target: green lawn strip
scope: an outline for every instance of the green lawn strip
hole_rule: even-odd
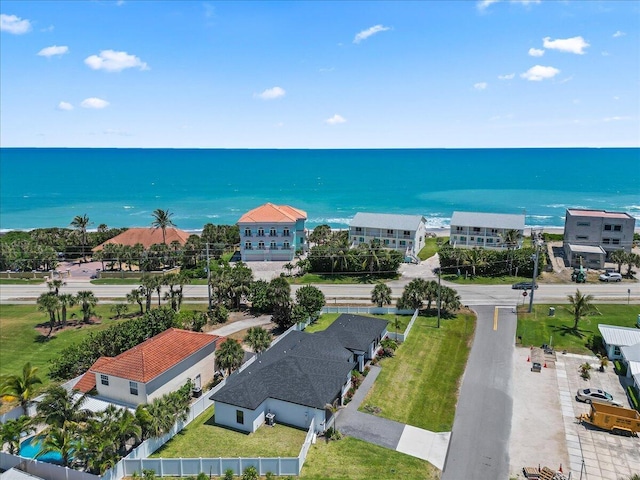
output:
[[[558,305],[536,304],[531,313],[519,311],[518,315],[517,336],[522,337],[522,344],[526,346],[540,346],[544,344],[552,344],[556,350],[566,350],[571,353],[586,354],[592,353],[586,346],[587,340],[593,335],[600,335],[597,324],[603,324],[633,328],[636,322],[638,309],[637,305],[601,304],[596,304],[597,310],[594,314],[582,318],[579,323],[577,332],[572,330],[574,322],[573,316],[568,310],[569,305],[563,304]],[[549,317],[549,307],[555,307],[555,316]]]
[[[471,313],[457,315],[456,319],[442,320],[440,329],[435,328],[437,319],[421,317],[417,319],[407,341],[399,346],[395,357],[381,360],[382,370],[373,387],[363,402],[360,410],[363,411],[365,405],[377,406],[382,409],[380,416],[411,425],[437,432],[450,431],[453,423],[460,379],[464,371],[468,357],[475,326],[475,318]]]
[[[96,285],[140,285],[140,277],[132,277],[128,278],[106,278],[94,279],[90,281],[91,284]]]
[[[39,376],[43,382],[43,387],[50,383],[47,374],[49,370],[49,360],[58,356],[63,349],[80,341],[90,333],[106,328],[115,322],[111,317],[108,305],[97,305],[96,310],[97,316],[102,318],[102,323],[93,325],[85,325],[53,334],[49,339],[40,335],[34,326],[48,321],[48,314],[37,310],[36,305],[0,305],[0,374],[20,374],[25,363],[30,362],[39,368]],[[74,313],[81,318],[81,309],[77,306],[68,310],[68,319]]]
[[[40,278],[33,279],[33,278],[22,279],[20,278],[0,278],[0,285],[33,285],[40,284],[44,283],[44,279]]]
[[[407,315],[383,314],[385,315],[363,314],[358,315],[387,320],[389,323],[387,327],[389,332],[395,332],[394,321],[397,316],[399,323],[398,333],[402,333],[406,328],[411,319],[411,316]],[[341,314],[332,314],[325,314],[321,315],[318,321],[306,327],[305,332],[310,333],[324,330],[336,320]]]
[[[306,431],[278,424],[273,427],[263,426],[253,433],[248,434],[224,428],[214,425],[214,407],[212,406],[200,415],[184,429],[151,456],[153,458],[188,458],[269,457],[294,457],[298,456],[306,435]]]
[[[507,284],[509,285],[520,282],[531,282],[532,278],[524,277],[507,276],[499,277],[485,277],[477,276],[473,278],[469,277],[465,279],[463,275],[459,276],[452,274],[443,274],[442,279],[453,283],[467,285],[500,285]]]
[[[287,276],[285,277],[288,282],[292,284],[374,284],[380,281],[385,281],[397,279],[401,276],[397,275],[363,275],[313,274],[309,273],[302,276]]]
[[[438,470],[428,462],[393,450],[388,449],[353,438],[348,437],[341,440],[327,443],[320,438],[316,444],[311,446],[299,478],[305,480],[327,480],[332,479],[367,480],[375,479],[380,480],[392,479],[415,480],[430,480],[440,478]]]
[[[418,254],[418,257],[423,261],[431,257],[437,253],[440,246],[448,241],[450,237],[427,237],[425,241],[425,245]]]

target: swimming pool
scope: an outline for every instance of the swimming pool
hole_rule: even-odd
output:
[[[41,449],[41,442],[38,441],[34,435],[21,443],[20,448],[20,456],[27,458],[34,458]],[[51,452],[37,458],[37,460],[49,463],[62,464],[62,456],[57,452]]]

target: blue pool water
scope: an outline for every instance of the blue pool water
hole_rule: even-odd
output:
[[[20,456],[27,458],[34,458],[40,450],[41,446],[41,442],[38,441],[34,435],[21,443],[20,448]],[[49,463],[62,464],[62,459],[61,455],[57,452],[51,452],[37,458],[37,460]]]

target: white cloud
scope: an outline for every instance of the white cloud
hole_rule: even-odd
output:
[[[57,55],[63,55],[69,52],[69,48],[66,46],[61,46],[53,45],[55,46],[46,47],[40,50],[37,54],[39,56],[51,57]]]
[[[528,52],[529,55],[535,57],[540,57],[544,55],[545,52],[546,51],[542,49],[530,48]]]
[[[117,0],[116,2],[116,6],[121,6],[125,4],[125,0]]]
[[[380,24],[371,27],[356,34],[353,43],[359,43],[364,40],[375,34],[386,31],[390,30],[390,27],[386,27]]]
[[[530,81],[539,81],[552,78],[558,74],[560,70],[550,66],[545,66],[537,65],[532,67],[526,72],[522,73],[520,76]]]
[[[498,78],[500,80],[511,80],[515,77],[515,73],[509,73],[511,74],[499,75]]]
[[[92,97],[86,99],[81,102],[80,106],[84,108],[95,109],[102,109],[108,106],[110,104],[107,101],[96,97]]]
[[[84,61],[86,65],[95,70],[104,70],[110,72],[118,72],[128,68],[138,68],[141,70],[148,70],[149,68],[146,63],[136,56],[123,51],[119,52],[112,50],[102,50],[99,55],[92,55],[88,57]]]
[[[618,30],[613,35],[614,38],[618,38],[626,35],[626,33]]]
[[[271,100],[275,99],[280,98],[286,95],[286,91],[282,88],[277,86],[275,87],[264,90],[262,93],[254,94],[254,97],[259,98],[263,100]]]
[[[493,4],[497,3],[502,0],[479,0],[476,5],[479,11],[483,11]],[[531,4],[539,4],[542,0],[510,0],[510,3],[515,3],[527,6]]]
[[[485,82],[479,82],[474,84],[474,88],[477,90],[484,90],[487,88],[488,84]]]
[[[571,37],[573,38],[551,40],[550,37],[545,37],[543,40],[543,44],[544,48],[549,49],[553,49],[565,52],[583,55],[581,54],[585,54],[584,49],[590,46],[581,36]]]
[[[606,51],[602,51],[601,54],[602,56],[606,57],[610,56],[609,52]]]
[[[70,103],[64,101],[60,101],[57,107],[58,110],[66,111],[70,111],[74,109],[73,105]]]
[[[331,117],[325,120],[325,124],[326,123],[330,125],[333,125],[345,123],[347,120],[339,114],[336,114]]]
[[[26,19],[22,19],[16,15],[12,15],[0,14],[0,31],[6,31],[6,32],[18,35],[26,33],[30,31],[32,27],[30,21]]]
[[[631,120],[631,117],[627,116],[615,116],[611,117],[607,117],[602,120],[606,122],[619,121],[624,121]]]
[[[44,28],[39,31],[43,32],[50,32],[54,31],[55,27],[53,25],[49,25],[51,26]]]

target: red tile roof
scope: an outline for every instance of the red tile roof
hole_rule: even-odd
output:
[[[92,251],[98,251],[103,249],[105,244],[119,244],[133,246],[139,243],[148,248],[154,244],[163,244],[162,229],[150,227],[140,228],[135,228],[131,228],[120,234],[95,247]],[[175,228],[167,228],[165,232],[166,234],[166,244],[169,245],[174,241],[178,241],[181,245],[185,244],[190,234],[182,230]]]
[[[246,213],[239,219],[237,223],[294,223],[298,220],[307,218],[306,212],[287,205],[278,206],[271,203],[267,203]]]
[[[217,336],[173,328],[170,328],[135,347],[107,361],[100,363],[101,358],[91,367],[90,372],[109,375],[143,383],[148,382],[211,343],[216,342],[222,338]]]
[[[96,378],[93,369],[98,368],[114,358],[112,357],[100,357],[92,366],[81,378],[74,386],[73,388],[80,390],[83,393],[88,393],[96,387]]]

